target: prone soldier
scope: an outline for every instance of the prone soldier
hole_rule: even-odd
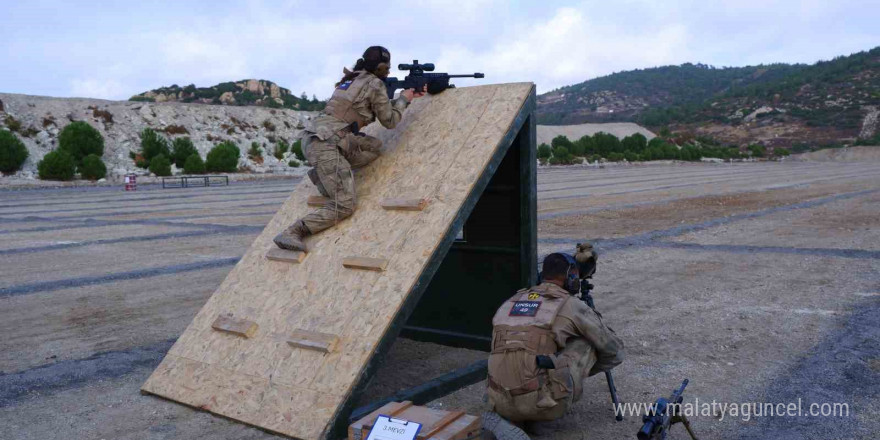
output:
[[[617,335],[603,323],[601,316],[582,301],[572,297],[580,291],[579,263],[570,255],[555,252],[544,259],[541,285],[519,291],[500,307],[494,316],[491,352],[488,363],[488,397],[495,413],[513,422],[549,421],[562,417],[571,404],[581,398],[583,379],[619,365],[623,359],[623,343]]]
[[[344,74],[322,113],[313,120],[311,126],[307,127],[303,142],[303,151],[310,164],[314,167],[308,174],[320,193],[328,199],[325,205],[299,219],[273,239],[279,248],[306,252],[307,248],[303,239],[333,226],[353,213],[356,206],[353,169],[364,167],[378,157],[382,142],[378,139],[359,132],[361,128],[376,120],[389,129],[394,128],[401,119],[404,111],[413,99],[423,96],[427,91],[404,90],[397,99],[389,100],[384,79],[389,75],[391,62],[390,52],[382,46],[370,46],[356,63],[353,70],[344,69]]]

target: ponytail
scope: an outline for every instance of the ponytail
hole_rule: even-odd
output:
[[[358,76],[358,72],[364,70],[365,59],[359,58],[356,62],[352,70],[345,68],[343,70],[344,75],[339,82],[335,83],[335,87],[338,87],[342,84],[353,79]]]

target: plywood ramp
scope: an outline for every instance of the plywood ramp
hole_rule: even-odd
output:
[[[534,100],[533,83],[518,83],[452,89],[414,101],[395,130],[386,130],[373,124],[365,130],[384,140],[382,157],[356,173],[358,207],[353,216],[333,228],[306,240],[311,252],[300,264],[277,264],[264,258],[274,236],[308,211],[307,199],[318,192],[307,178],[303,180],[194,319],[144,385],[142,390],[288,436],[309,440],[329,437],[331,427],[339,424],[349,398],[374,353],[401,312],[410,293],[419,287],[418,280],[437,250],[455,231],[449,231],[454,219],[459,216],[476,185],[511,141],[515,123],[522,124],[522,108]],[[249,339],[212,329],[212,324],[219,315],[255,322],[257,330]],[[305,331],[339,337],[328,351],[305,349],[287,342]],[[431,201],[421,212],[404,212],[382,209],[381,200],[403,196],[425,198]],[[344,269],[342,260],[353,255],[388,259],[384,272]]]

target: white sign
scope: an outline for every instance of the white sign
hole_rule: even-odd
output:
[[[367,440],[415,440],[418,433],[421,427],[421,424],[411,421],[393,418],[383,415],[379,415],[376,420]]]

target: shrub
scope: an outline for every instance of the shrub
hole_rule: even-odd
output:
[[[302,143],[301,139],[300,139],[295,142],[291,145],[291,150],[299,161],[305,161],[306,159],[303,153],[302,148]]]
[[[183,166],[183,169],[186,174],[205,174],[205,164],[198,153],[194,153],[187,158]]]
[[[775,155],[782,157],[788,156],[791,154],[789,150],[785,148],[776,148],[774,151]]]
[[[264,128],[268,131],[270,131],[274,132],[276,130],[276,126],[270,121],[271,120],[265,119],[262,124]],[[270,100],[270,102],[275,102],[271,100]]]
[[[150,160],[149,171],[158,176],[171,176],[171,162],[168,158],[161,154],[154,157]]]
[[[16,120],[12,115],[7,115],[5,119],[5,124],[9,131],[16,132],[21,128],[21,124],[20,121]]]
[[[91,154],[102,156],[104,151],[104,139],[98,131],[86,122],[76,121],[66,126],[62,129],[58,139],[59,143],[59,149],[65,151],[71,155],[77,164],[81,163],[82,159]]]
[[[78,168],[82,178],[92,180],[98,180],[104,178],[107,170],[105,165],[100,157],[94,154],[90,154],[83,159],[81,164]]]
[[[93,110],[93,117],[97,119],[100,118],[104,119],[105,123],[113,123],[113,116],[110,112],[105,110],[101,110],[96,107],[91,107]]]
[[[163,129],[161,130],[170,135],[175,134],[189,134],[188,130],[183,126],[179,125],[168,125]]]
[[[623,161],[625,157],[623,153],[613,152],[608,155],[608,160],[614,162],[618,162]]]
[[[288,163],[289,166],[292,167],[298,167],[301,165],[300,162],[294,159],[291,159]]]
[[[73,156],[63,150],[58,149],[49,153],[37,164],[39,179],[50,180],[71,180],[75,174],[76,164]]]
[[[262,159],[262,151],[260,148],[259,144],[256,142],[252,142],[252,143],[248,151],[248,156],[251,158],[258,158]]]
[[[168,141],[155,131],[149,128],[145,128],[140,134],[141,140],[141,155],[146,163],[149,164],[153,158],[161,155],[167,158],[172,157]]]
[[[753,157],[764,157],[766,151],[764,147],[758,144],[753,144],[748,146],[748,149],[750,153]]]
[[[621,140],[621,144],[624,151],[629,150],[635,153],[639,153],[643,151],[647,148],[647,140],[645,136],[639,133],[635,133],[635,134],[625,137]]]
[[[210,172],[235,172],[237,168],[240,152],[239,148],[233,143],[229,141],[225,141],[215,146],[208,154],[205,163],[206,170]]]
[[[572,142],[564,135],[560,135],[555,137],[551,141],[551,145],[554,149],[559,146],[566,148],[566,150],[570,151],[572,146]]]
[[[195,154],[198,155],[198,152],[193,143],[189,137],[176,138],[172,143],[172,152],[171,157],[175,165],[179,168],[184,168],[185,163],[191,155]]]
[[[621,143],[619,139],[612,134],[602,132],[598,132],[593,137],[597,153],[606,156],[613,152],[622,152]]]
[[[0,172],[5,173],[12,173],[19,170],[29,155],[28,151],[23,142],[16,137],[11,131],[5,130],[0,130]]]
[[[284,154],[288,151],[290,147],[285,140],[281,140],[276,144],[274,156],[279,160],[281,160],[282,159]]]
[[[538,146],[537,151],[537,158],[542,159],[546,159],[550,157],[551,157],[552,153],[551,147],[545,143],[543,143]]]

